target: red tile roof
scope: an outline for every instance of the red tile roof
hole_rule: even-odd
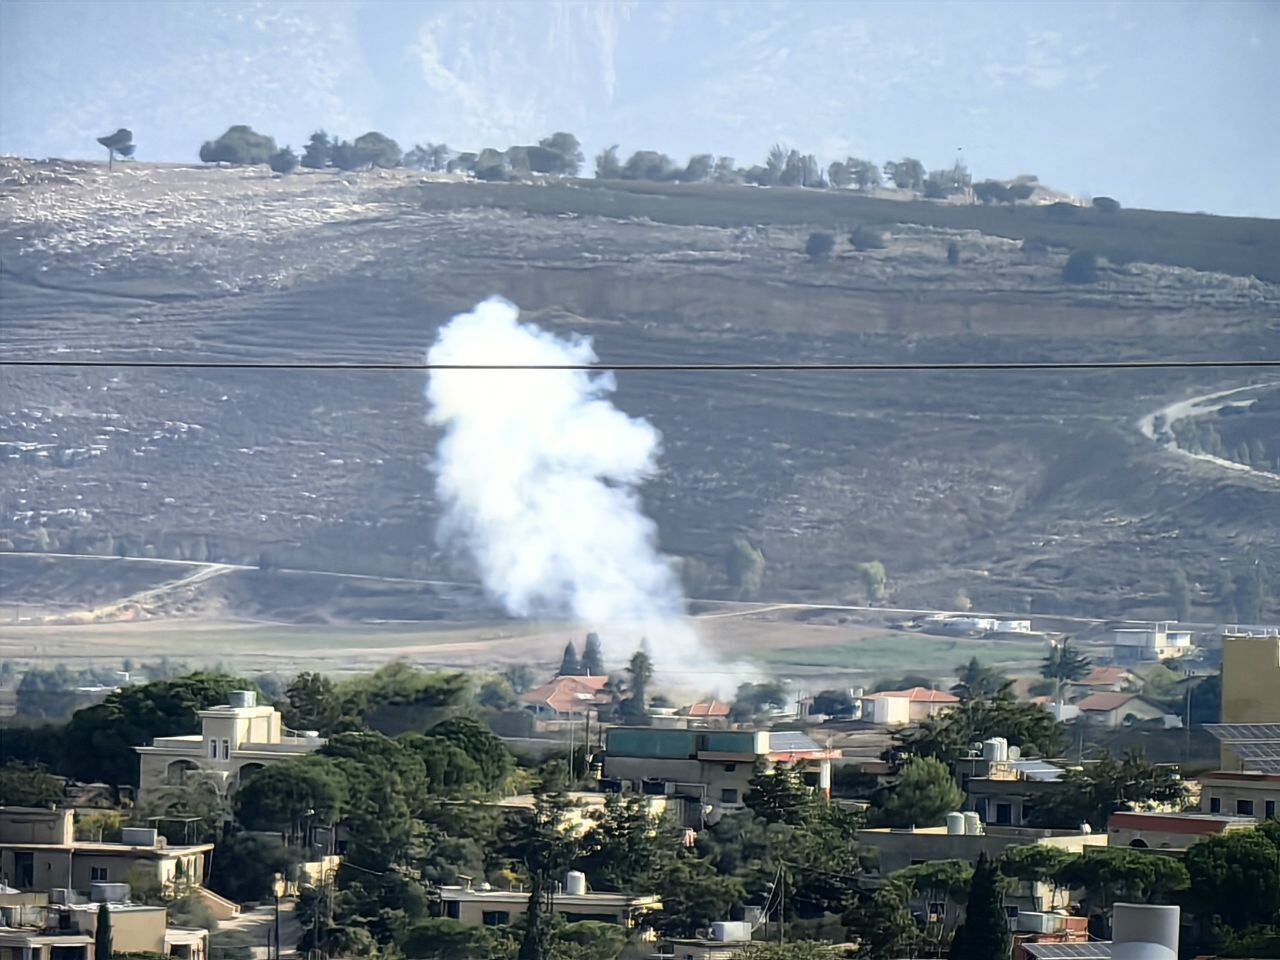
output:
[[[608,677],[574,676],[559,676],[549,683],[521,694],[519,699],[528,704],[548,707],[559,713],[583,713],[594,707],[609,702],[609,697],[602,693],[602,689],[608,682]]]
[[[1109,686],[1125,682],[1131,677],[1130,672],[1121,667],[1109,666],[1100,666],[1095,668],[1077,683],[1084,686]]]
[[[1156,830],[1165,832],[1200,835],[1221,833],[1233,826],[1253,825],[1249,818],[1240,818],[1223,815],[1210,815],[1190,813],[1148,813],[1125,811],[1119,811],[1112,814],[1108,821],[1108,829]]]
[[[713,700],[694,703],[686,708],[686,715],[691,718],[719,718],[728,717],[730,710],[730,705],[713,699]]]
[[[1090,695],[1077,702],[1076,706],[1083,712],[1108,712],[1118,709],[1133,700],[1139,699],[1135,693],[1121,692],[1098,692]]]

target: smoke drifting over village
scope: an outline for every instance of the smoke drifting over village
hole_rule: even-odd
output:
[[[608,399],[617,386],[612,374],[575,369],[544,369],[594,363],[597,358],[589,338],[562,338],[531,323],[521,323],[516,305],[493,297],[453,319],[440,332],[427,357],[430,365],[489,365],[483,369],[432,369],[427,387],[428,421],[444,430],[433,462],[438,496],[444,511],[439,530],[443,543],[468,553],[487,590],[514,616],[568,618],[601,631],[613,654],[627,653],[647,637],[656,660],[665,664],[694,657],[699,643],[684,618],[682,594],[669,560],[658,552],[656,525],[643,513],[637,487],[656,473],[661,436],[648,421],[627,416]]]

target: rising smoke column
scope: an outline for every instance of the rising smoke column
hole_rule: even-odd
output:
[[[698,644],[684,617],[682,594],[669,562],[656,550],[656,525],[643,513],[636,487],[656,473],[661,436],[649,422],[627,416],[607,399],[617,386],[612,374],[570,370],[501,369],[525,365],[591,364],[598,359],[588,338],[565,339],[519,319],[518,309],[508,301],[492,297],[444,326],[428,353],[428,364],[488,364],[498,369],[431,370],[427,389],[428,421],[444,430],[433,465],[438,497],[444,508],[440,531],[445,543],[467,550],[488,590],[512,615],[562,617],[600,629],[615,655],[627,653],[646,636],[659,663],[695,658]]]

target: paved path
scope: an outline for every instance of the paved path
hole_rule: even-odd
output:
[[[244,911],[239,917],[218,923],[218,933],[234,930],[245,934],[251,939],[251,949],[255,960],[268,960],[272,955],[270,945],[273,941],[275,913],[274,903],[269,903],[248,911]],[[280,958],[297,958],[296,946],[301,932],[295,913],[296,900],[283,898],[280,902]]]

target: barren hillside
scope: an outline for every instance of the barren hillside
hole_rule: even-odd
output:
[[[635,191],[591,185],[553,187],[428,183],[408,172],[274,176],[262,170],[88,164],[7,160],[0,165],[0,351],[9,359],[417,362],[441,322],[488,294],[502,293],[550,328],[592,336],[604,361],[1026,360],[1280,358],[1280,287],[1274,282],[1171,265],[1197,258],[1166,253],[1181,221],[1152,241],[1152,262],[1105,263],[1099,285],[1064,286],[1053,222],[982,234],[964,210],[932,225],[888,222],[882,209],[808,193],[788,209],[785,191]],[[1194,596],[1200,613],[1213,615],[1212,578],[1235,558],[1280,551],[1280,481],[1180,455],[1141,434],[1137,419],[1182,398],[1278,379],[1273,372],[1197,370],[1067,373],[624,372],[617,402],[664,434],[664,474],[645,491],[667,552],[701,559],[718,572],[727,544],[742,533],[765,550],[765,599],[850,599],[858,561],[883,560],[896,602],[949,606],[961,590],[980,608],[1139,616],[1165,614],[1168,574],[1175,565],[1206,586]],[[0,373],[0,550],[170,558],[451,581],[471,574],[434,544],[435,509],[425,466],[435,439],[423,421],[421,372],[9,368]],[[379,592],[337,600],[310,581],[304,604],[285,580],[263,581],[241,573],[197,580],[179,610],[303,618],[313,609],[378,614]],[[75,583],[99,574],[6,575],[0,598],[79,608],[150,593],[152,580],[128,584],[113,598]],[[887,248],[809,264],[802,251],[812,228],[881,222]],[[476,607],[474,592],[394,588],[381,615],[435,617]],[[1242,247],[1280,258],[1273,224],[1239,220]],[[949,267],[945,247],[955,240],[963,262]],[[1141,213],[1122,227],[1142,239]],[[1109,229],[1091,220],[1069,231]]]

